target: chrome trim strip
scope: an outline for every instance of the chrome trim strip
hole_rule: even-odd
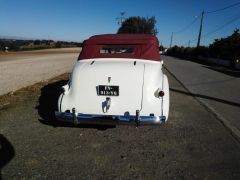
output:
[[[84,114],[80,113],[76,114],[77,113],[57,112],[56,110],[55,115],[58,120],[72,123],[77,124],[90,124],[109,125],[136,125],[136,116],[130,115],[131,116],[113,115],[104,115],[88,114]],[[139,116],[139,124],[142,125],[156,125],[160,124],[166,120],[166,116]]]

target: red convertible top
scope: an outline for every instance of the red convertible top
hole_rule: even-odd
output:
[[[159,48],[159,44],[158,40],[156,36],[144,34],[106,34],[104,35],[96,35],[91,37],[87,40],[84,41],[83,47],[78,59],[80,60],[84,59],[103,58],[129,58],[144,59],[158,61],[160,60]]]

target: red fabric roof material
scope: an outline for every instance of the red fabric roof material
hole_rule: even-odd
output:
[[[144,34],[106,34],[104,35],[96,35],[91,37],[83,43],[83,47],[78,59],[80,60],[84,59],[107,58],[125,58],[144,59],[149,60],[160,61],[159,47],[159,43],[157,38],[156,37],[156,36]],[[115,53],[111,54],[105,53],[101,53],[102,48],[103,49],[107,49],[108,48],[126,48],[131,49],[134,51],[131,53]]]

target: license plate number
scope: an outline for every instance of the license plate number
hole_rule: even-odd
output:
[[[119,96],[119,86],[115,86],[103,85],[99,85],[98,88],[98,95],[101,96]]]

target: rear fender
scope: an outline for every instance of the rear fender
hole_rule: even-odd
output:
[[[169,91],[169,84],[167,76],[164,74],[163,73],[162,89],[164,91],[164,95],[162,99],[162,113],[165,117],[166,115],[166,120],[168,119],[169,111],[170,98]]]

